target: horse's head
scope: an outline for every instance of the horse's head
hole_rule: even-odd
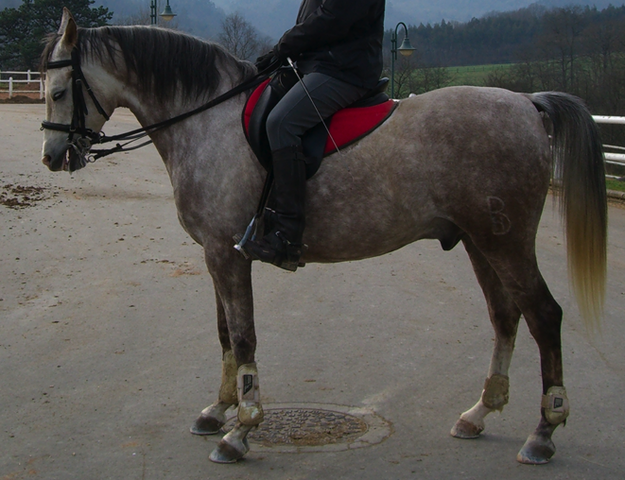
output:
[[[79,33],[76,23],[68,9],[64,8],[61,25],[57,35],[50,42],[46,48],[42,62],[42,69],[46,70],[46,118],[42,125],[44,132],[44,140],[42,152],[42,162],[53,171],[65,170],[70,172],[84,167],[88,161],[87,157],[92,144],[98,141],[100,129],[108,118],[107,111],[112,111],[112,105],[101,105],[90,87],[103,83],[96,77],[101,70],[90,64],[81,65],[81,58],[79,48]]]

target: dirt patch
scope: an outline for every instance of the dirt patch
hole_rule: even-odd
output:
[[[25,186],[19,185],[7,184],[0,187],[0,204],[13,209],[18,209],[30,207],[43,200],[50,198],[46,188],[42,187]]]
[[[5,104],[41,104],[45,103],[45,99],[39,99],[39,94],[27,94],[15,95],[11,98],[8,98],[8,94],[3,94],[5,95],[0,96],[0,103]]]

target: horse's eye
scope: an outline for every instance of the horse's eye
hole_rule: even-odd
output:
[[[65,94],[66,90],[63,90],[53,93],[52,97],[53,101],[57,101],[61,99]]]

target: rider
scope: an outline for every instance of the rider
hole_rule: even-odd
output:
[[[288,57],[296,62],[306,88],[298,83],[283,97],[270,114],[267,121],[267,131],[273,159],[275,212],[271,212],[272,230],[260,239],[246,241],[244,248],[252,257],[288,270],[296,271],[302,251],[302,238],[304,229],[305,165],[300,136],[320,122],[320,116],[325,119],[363,97],[376,86],[382,71],[382,44],[384,25],[385,0],[303,0],[299,10],[296,25],[285,33],[271,51],[257,59],[256,66],[260,72],[275,63],[285,64]]]

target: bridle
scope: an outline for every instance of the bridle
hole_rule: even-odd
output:
[[[126,149],[127,145],[158,131],[211,108],[231,98],[257,86],[267,79],[280,65],[274,64],[244,82],[221,95],[193,110],[160,122],[134,130],[110,137],[101,132],[96,132],[86,127],[86,116],[88,112],[83,91],[84,87],[94,104],[98,113],[108,121],[110,117],[103,108],[89,85],[81,67],[79,50],[77,46],[72,49],[70,59],[47,62],[47,69],[58,69],[72,66],[72,86],[73,108],[71,124],[63,124],[43,121],[41,128],[69,133],[67,143],[74,151],[79,160],[78,168],[83,168],[86,164],[113,153],[131,151],[152,143],[151,140]],[[114,148],[100,150],[91,150],[92,145],[108,143],[119,141],[128,141],[123,144],[118,143]]]
[[[82,70],[80,62],[80,52],[76,46],[72,50],[70,59],[47,62],[47,69],[59,69],[72,66],[72,86],[73,108],[71,124],[64,124],[49,122],[45,120],[42,123],[42,129],[46,129],[68,133],[68,144],[75,152],[80,160],[80,168],[84,167],[88,161],[87,156],[93,144],[101,143],[104,134],[86,128],[86,116],[88,112],[83,91],[83,85],[99,113],[108,121],[110,117],[103,108],[93,92]]]

